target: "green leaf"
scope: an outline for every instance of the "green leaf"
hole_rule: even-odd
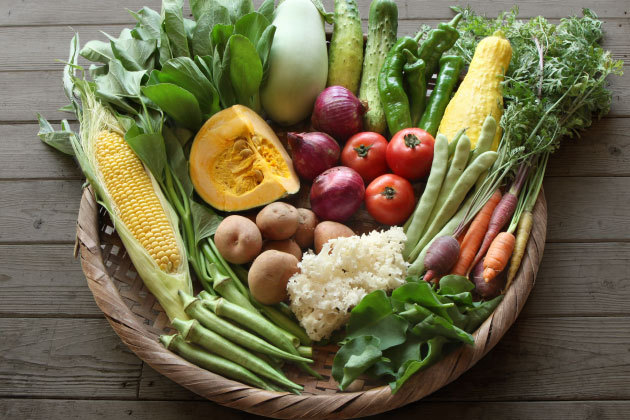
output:
[[[132,71],[138,71],[142,70],[151,71],[153,68],[153,55],[156,51],[157,47],[157,40],[152,40],[146,41],[135,39],[126,39],[128,40],[111,41],[111,48],[115,57],[119,60],[126,69]]]
[[[138,98],[140,95],[140,86],[142,79],[146,72],[144,71],[127,71],[119,60],[114,59],[109,62],[109,70],[107,74],[102,76],[98,76],[95,80],[96,88],[96,93],[98,97],[128,112],[135,113],[135,108],[125,101],[125,98]]]
[[[406,319],[410,324],[416,324],[420,322],[429,316],[434,313],[432,311],[426,308],[414,303],[415,304],[406,303],[404,310],[399,312],[399,315]],[[392,298],[393,303],[396,300]]]
[[[380,340],[376,337],[370,336],[360,336],[349,341],[341,347],[335,356],[332,368],[332,376],[339,384],[340,389],[343,390],[348,386],[359,376],[377,362],[382,359],[382,353],[379,348],[380,344]]]
[[[259,7],[257,11],[264,16],[271,22],[273,20],[273,16],[275,5],[274,7],[275,0],[264,0],[260,7]]]
[[[114,58],[114,54],[112,50],[110,42],[105,42],[98,40],[91,40],[84,45],[79,54],[83,57],[90,61],[94,62],[98,62],[106,64],[112,59]]]
[[[231,83],[235,93],[237,102],[250,108],[257,112],[260,110],[259,95],[259,91],[262,80],[263,73],[262,64],[254,46],[246,36],[235,34],[229,40],[226,55],[229,55],[229,75]]]
[[[213,56],[212,66],[214,83],[218,90],[222,108],[227,108],[235,104],[236,102],[235,94],[230,80],[229,67],[229,54],[227,54],[222,58],[218,51],[218,47],[216,47]]]
[[[75,96],[74,92],[76,76],[76,71],[80,68],[78,65],[78,60],[80,45],[78,32],[76,33],[71,40],[68,60],[64,68],[62,79],[63,83],[64,91],[66,98],[70,101],[70,105],[76,116],[80,118],[79,114],[81,113],[81,105]]]
[[[424,307],[441,316],[450,320],[447,309],[455,306],[453,302],[442,302],[434,291],[429,283],[423,281],[421,282],[413,282],[407,283],[396,289],[392,293],[392,298],[403,302],[412,303],[416,303]]]
[[[198,243],[202,240],[211,236],[215,233],[218,226],[221,222],[223,218],[215,213],[212,209],[207,206],[203,205],[191,200],[191,211],[193,220],[195,236],[195,242]]]
[[[106,75],[108,71],[108,66],[106,65],[97,65],[91,64],[88,70],[89,74],[92,79],[95,79],[100,76]]]
[[[203,14],[214,11],[219,8],[225,8],[228,12],[229,19],[228,23],[232,24],[238,20],[241,16],[254,11],[254,7],[251,0],[190,0],[191,11],[194,17],[198,22],[202,20]]]
[[[442,358],[442,350],[443,346],[446,341],[445,337],[435,337],[435,338],[428,340],[426,344],[427,349],[427,353],[425,357],[421,359],[413,360],[411,359],[407,361],[400,367],[398,380],[389,384],[393,393],[399,390],[402,385],[414,374],[420,370],[425,369]]]
[[[356,338],[362,336],[373,336],[379,339],[379,348],[382,350],[395,346],[405,341],[408,322],[400,316],[395,314],[391,304],[385,292],[381,290],[377,290],[365,296],[361,301],[351,312],[349,321],[347,325],[347,339]]]
[[[333,24],[334,20],[334,13],[331,12],[329,13],[326,12],[323,4],[320,0],[310,0],[317,9],[322,17],[325,21],[325,22],[329,24]]]
[[[162,19],[159,13],[145,6],[137,12],[130,11],[130,13],[138,22],[134,31],[144,40],[156,40],[158,43],[158,48],[161,35],[161,27]]]
[[[160,133],[144,133],[136,124],[128,130],[125,135],[125,140],[142,162],[146,165],[149,170],[158,181],[162,181],[164,174],[164,169],[167,163],[164,139]]]
[[[210,55],[204,56],[200,56],[196,55],[194,61],[197,66],[208,80],[211,81],[213,80],[212,73],[212,56]]]
[[[163,0],[162,5],[162,10],[163,22],[162,27],[167,36],[172,54],[175,57],[190,57],[188,42],[183,15],[183,0]]]
[[[397,376],[400,369],[404,364],[411,360],[421,360],[421,346],[427,342],[412,334],[409,334],[407,340],[399,345],[391,348],[384,352],[384,356],[391,360],[388,364],[393,372],[393,376]]]
[[[202,120],[201,112],[199,104],[195,96],[187,90],[172,83],[158,83],[160,84],[142,87],[142,93],[159,106],[165,113],[179,124],[196,131],[200,127]]]
[[[462,342],[468,344],[474,344],[474,340],[472,336],[465,331],[457,327],[446,319],[437,315],[433,314],[410,329],[410,331],[418,336],[421,340],[427,340],[437,336],[441,336]]]
[[[441,278],[439,282],[439,288],[438,293],[441,295],[451,295],[463,293],[472,291],[475,287],[473,283],[469,281],[467,277],[463,276],[453,275],[448,275]]]
[[[162,65],[166,62],[174,57],[173,51],[172,51],[167,33],[162,29],[160,35],[160,41],[158,42],[159,58],[160,65]]]
[[[467,322],[463,329],[472,333],[489,317],[503,299],[504,295],[500,295],[491,300],[482,302],[475,302],[474,308],[466,308],[465,314]]]
[[[168,127],[164,125],[162,133],[164,138],[168,163],[171,168],[182,185],[186,193],[187,197],[192,198],[193,186],[188,171],[188,163],[184,155],[182,147],[179,140],[174,132]]]
[[[253,12],[241,17],[234,25],[234,33],[243,35],[250,40],[253,45],[257,45],[256,44],[266,28],[270,25],[270,21],[263,15],[257,12]]]
[[[62,130],[56,132],[52,126],[41,114],[37,113],[37,118],[39,123],[40,129],[37,136],[45,143],[62,152],[69,155],[74,155],[74,151],[70,139],[70,137],[75,134],[69,129],[69,124],[65,119],[62,123]]]
[[[217,24],[212,28],[211,35],[211,42],[212,48],[216,51],[217,47],[221,57],[223,57],[229,39],[233,33],[234,29],[234,26],[230,24],[229,25],[221,24]]]
[[[225,6],[218,6],[217,7],[206,11],[197,21],[197,25],[193,34],[193,54],[197,56],[207,56],[212,55],[213,51],[212,43],[210,38],[211,36],[212,28],[217,24],[230,25],[230,21],[229,12]]]
[[[265,30],[258,41],[256,45],[256,49],[262,63],[263,69],[263,82],[267,79],[268,75],[269,65],[269,55],[271,48],[276,29],[275,25],[269,25]]]
[[[203,115],[211,115],[219,110],[219,97],[217,91],[211,83],[193,60],[187,57],[178,57],[170,60],[163,64],[161,71],[156,72],[157,78],[164,83],[171,83],[183,88],[195,96]]]

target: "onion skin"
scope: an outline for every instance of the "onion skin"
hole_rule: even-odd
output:
[[[339,222],[343,222],[349,219],[360,207],[365,195],[365,188],[363,180],[359,174],[354,170],[349,167],[338,166],[327,170],[318,176],[313,182],[310,193],[310,200],[311,208],[321,220],[330,220]]]
[[[428,282],[438,277],[448,273],[450,269],[454,266],[459,256],[460,246],[457,240],[449,235],[436,238],[428,249],[424,259],[424,265],[428,270],[423,279]]]
[[[363,131],[363,116],[367,110],[366,106],[347,88],[340,86],[330,86],[322,91],[315,102],[311,120],[312,124],[315,129],[329,134],[339,141],[344,142],[353,135],[359,132]]]
[[[325,133],[320,132],[300,133],[291,132],[287,134],[288,142],[291,148],[292,158],[294,168],[300,177],[306,180],[311,181],[315,179],[318,175],[334,166],[339,159],[341,151],[339,144],[331,137]]]

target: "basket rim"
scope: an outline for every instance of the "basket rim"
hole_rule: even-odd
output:
[[[388,384],[363,391],[339,392],[332,394],[300,395],[262,390],[226,378],[193,365],[160,345],[124,302],[113,280],[109,275],[104,263],[99,237],[99,205],[90,186],[83,189],[77,224],[77,242],[82,268],[95,301],[118,336],[137,356],[156,370],[182,386],[208,399],[223,405],[255,414],[278,418],[351,418],[376,414],[391,410],[421,399],[453,381],[470,368],[494,347],[518,317],[534,284],[545,246],[547,219],[547,205],[542,189],[533,212],[534,222],[532,231],[521,266],[513,283],[496,309],[473,334],[475,342],[474,346],[462,346],[431,367],[414,375],[397,393],[391,394]]]

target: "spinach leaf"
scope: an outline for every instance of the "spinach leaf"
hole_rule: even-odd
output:
[[[234,25],[234,34],[240,34],[246,37],[255,45],[265,30],[270,24],[269,20],[264,16],[257,12],[253,12],[241,17]]]
[[[475,287],[473,283],[468,280],[465,276],[452,275],[448,275],[441,278],[439,282],[439,288],[438,293],[441,295],[450,295],[463,293],[472,291]]]
[[[216,24],[212,29],[210,38],[212,47],[216,52],[217,47],[221,57],[223,57],[229,39],[233,33],[234,29],[234,26],[230,24]]]
[[[437,336],[441,336],[462,342],[468,344],[474,344],[474,340],[472,336],[465,331],[459,328],[446,319],[437,315],[432,314],[409,330],[421,339],[426,340]]]
[[[137,125],[133,125],[125,134],[125,140],[140,159],[148,168],[155,178],[160,182],[163,178],[165,165],[167,161],[164,140],[160,133],[146,133]]]
[[[429,283],[423,281],[421,282],[413,282],[407,283],[393,291],[392,298],[403,302],[416,303],[449,320],[450,320],[447,309],[455,306],[453,302],[442,302],[435,293]]]
[[[230,79],[229,70],[223,71],[229,67],[229,53],[222,57],[219,52],[217,47],[215,47],[212,62],[212,67],[214,83],[218,90],[221,104],[224,108],[228,108],[236,103],[235,94]]]
[[[163,0],[162,5],[162,13],[163,19],[162,28],[167,37],[173,57],[189,57],[190,55],[188,44],[188,40],[183,15],[183,0]]]
[[[341,347],[335,356],[332,368],[332,376],[339,384],[340,389],[343,390],[348,386],[360,375],[377,362],[382,359],[382,353],[379,348],[380,344],[380,340],[376,337],[370,336],[360,336],[349,341]]]
[[[230,18],[230,23],[234,23],[242,16],[255,10],[251,0],[190,0],[191,11],[196,20],[200,21],[203,14],[216,9],[220,7],[224,7],[228,10]]]
[[[473,308],[467,308],[464,313],[466,317],[467,321],[463,329],[469,332],[474,332],[492,313],[503,299],[504,295],[500,295],[491,300],[480,302],[475,302]]]
[[[217,214],[210,208],[207,206],[203,205],[191,200],[190,202],[193,221],[194,226],[195,242],[198,243],[202,240],[211,236],[216,232],[216,229],[221,222],[223,218]]]
[[[264,31],[261,36],[256,45],[256,49],[262,63],[263,69],[263,82],[267,79],[268,75],[269,65],[269,60],[268,60],[271,47],[274,36],[275,35],[276,27],[270,24]]]
[[[56,132],[52,126],[41,114],[37,113],[37,118],[39,123],[40,129],[37,136],[45,143],[51,146],[65,154],[74,155],[74,150],[71,143],[70,138],[74,134],[70,128],[67,120],[62,120],[62,129]]]
[[[447,340],[443,337],[439,336],[426,341],[426,345],[427,349],[426,354],[422,359],[409,359],[400,367],[397,380],[389,384],[393,393],[399,390],[402,385],[415,373],[420,370],[426,368],[441,359],[442,355],[442,347]]]
[[[229,76],[236,98],[237,102],[250,108],[257,112],[260,112],[260,107],[259,90],[263,74],[262,64],[254,46],[249,39],[239,34],[235,34],[230,37],[228,44],[228,48],[224,57],[228,57],[229,69]],[[225,66],[223,70],[225,73]]]
[[[351,312],[349,321],[347,325],[347,339],[357,338],[361,336],[373,336],[379,339],[379,349],[384,350],[402,343],[405,341],[408,322],[402,317],[394,313],[391,303],[384,291],[378,290],[365,296],[361,301]]]
[[[212,55],[213,49],[210,37],[211,37],[212,28],[218,24],[229,25],[230,21],[229,12],[225,6],[218,6],[215,8],[205,11],[197,21],[197,25],[193,34],[192,42],[193,48],[193,54],[197,56],[205,56]]]
[[[274,5],[275,1],[273,0],[264,0],[262,4],[260,6],[257,11],[264,16],[271,22],[273,19],[273,15],[275,6]]]
[[[188,162],[183,152],[182,146],[176,135],[168,126],[164,125],[162,132],[165,143],[168,164],[186,192],[186,197],[192,198],[193,186],[188,171]]]
[[[136,109],[126,101],[126,98],[140,98],[140,87],[143,76],[147,73],[143,70],[139,71],[127,71],[119,60],[113,59],[109,61],[108,70],[108,74],[96,77],[95,81],[96,87],[96,95],[101,99],[127,112],[134,114],[136,113]]]
[[[97,40],[91,40],[86,43],[81,50],[79,54],[83,57],[90,61],[94,62],[98,62],[106,64],[111,60],[114,59],[114,54],[110,43]]]
[[[200,127],[202,120],[201,110],[198,102],[195,96],[187,90],[172,83],[161,83],[153,85],[142,87],[142,93],[152,101],[158,105],[165,113],[179,124],[196,131]]]
[[[219,99],[217,91],[212,84],[206,77],[193,60],[187,57],[179,57],[167,61],[162,67],[161,71],[155,73],[159,81],[165,83],[171,83],[183,88],[195,96],[201,110],[202,114],[209,116],[219,111]]]
[[[157,48],[157,41],[153,40],[123,39],[125,40],[110,41],[112,51],[114,55],[128,71],[138,71],[142,70],[151,71],[153,68],[153,55]]]
[[[154,40],[158,41],[158,46],[159,48],[159,43],[161,31],[161,27],[162,19],[159,13],[145,6],[137,12],[130,11],[130,14],[136,19],[137,23],[133,31],[141,40]]]

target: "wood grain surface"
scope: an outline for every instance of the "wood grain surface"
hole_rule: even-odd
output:
[[[57,59],[65,59],[73,29],[78,30],[83,42],[98,36],[101,29],[115,33],[133,21],[124,8],[136,10],[145,4],[159,10],[159,0],[66,0],[53,3],[41,0],[0,0],[0,84],[4,93],[0,106],[0,339],[0,418],[76,419],[186,419],[199,418],[244,419],[252,416],[199,399],[141,363],[120,341],[93,302],[78,262],[72,259],[75,227],[82,178],[72,159],[41,144],[37,138],[36,111],[54,120],[68,117],[56,109],[65,104]],[[612,80],[614,95],[611,117],[598,122],[579,139],[567,141],[551,161],[545,186],[549,208],[548,237],[543,261],[533,292],[515,325],[489,355],[452,384],[421,401],[378,418],[418,418],[581,419],[627,419],[630,415],[629,374],[630,270],[630,75],[626,64],[626,76]],[[606,22],[604,43],[617,59],[630,60],[630,4],[624,0],[547,2],[539,0],[518,1],[522,17],[542,14],[552,19],[579,13],[582,7],[591,7]],[[407,0],[399,2],[400,34],[412,33],[421,23],[435,24],[438,20],[452,16],[445,3]],[[513,1],[472,1],[468,2],[476,10],[492,15],[513,5]],[[359,0],[362,17],[367,17],[368,1]]]

